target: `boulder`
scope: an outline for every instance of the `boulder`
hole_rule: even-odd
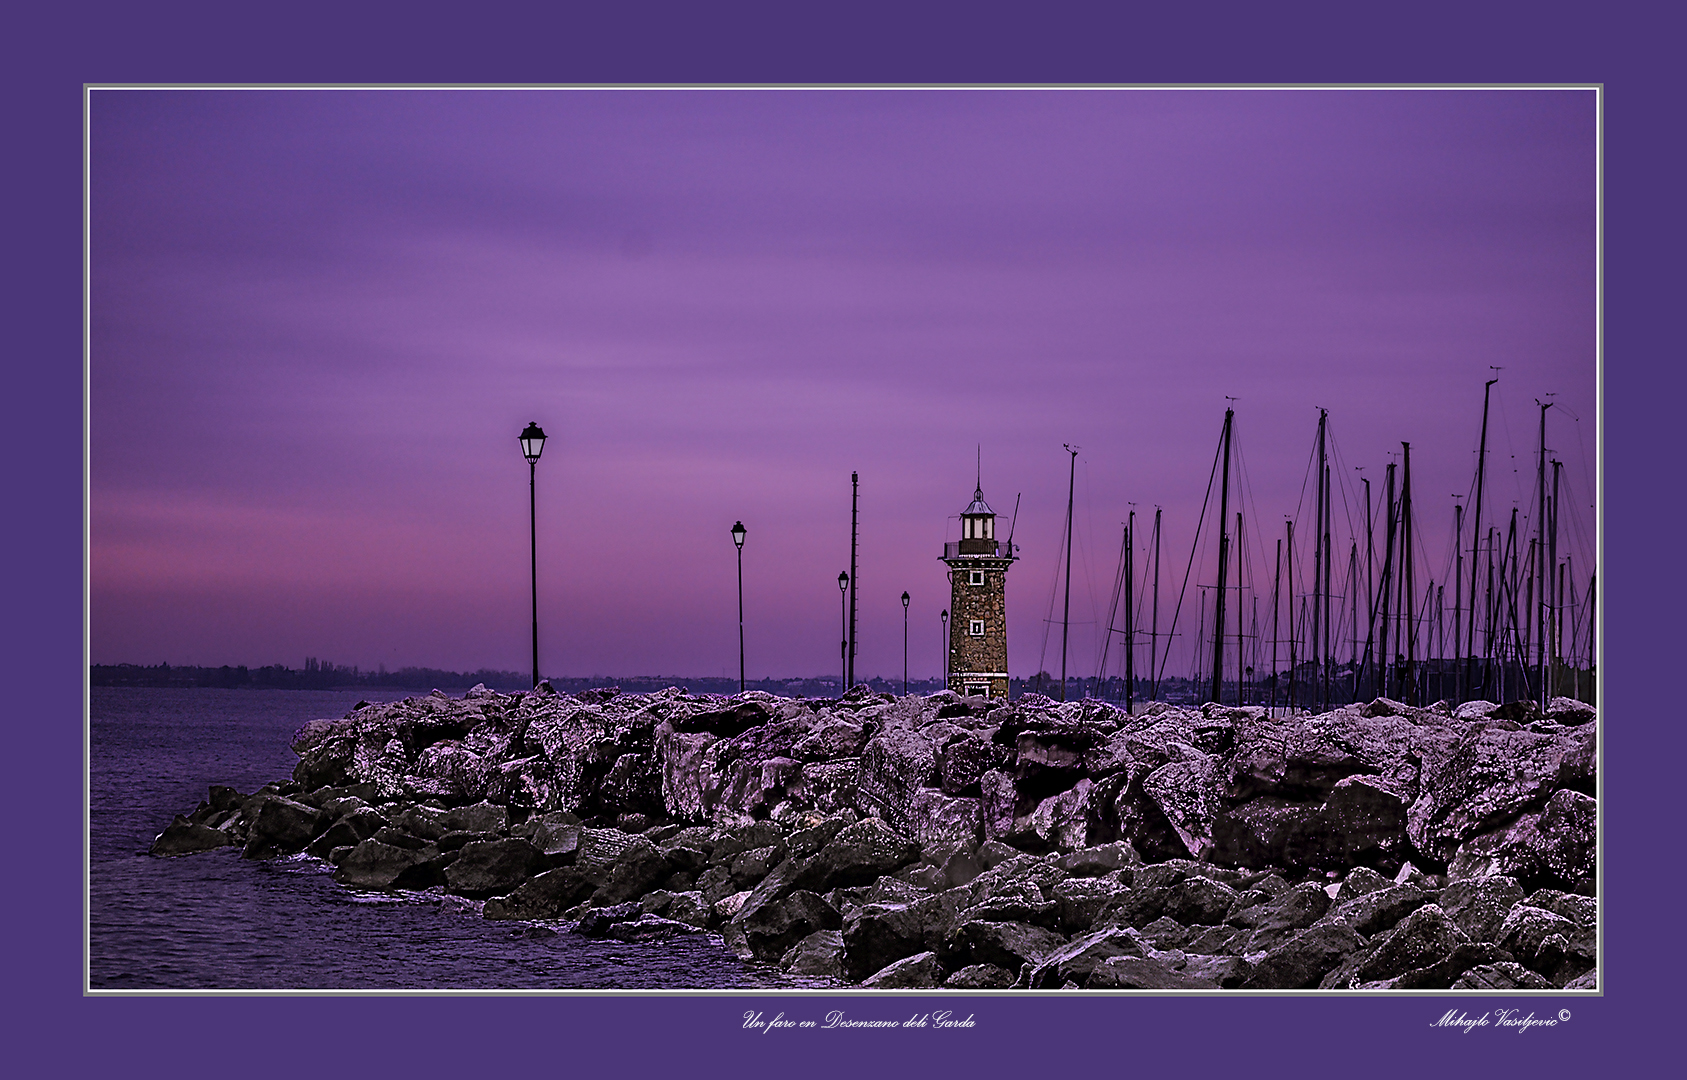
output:
[[[171,856],[189,854],[229,845],[235,841],[226,831],[189,821],[186,817],[179,815],[174,818],[169,826],[155,838],[148,853],[155,856]]]
[[[1553,984],[1541,976],[1514,962],[1500,962],[1494,964],[1480,965],[1464,972],[1449,988],[1456,990],[1501,991],[1519,989],[1554,989]]]
[[[921,789],[908,795],[904,811],[909,835],[920,844],[947,841],[978,842],[982,828],[978,798],[952,796],[936,789]]]
[[[1576,934],[1577,928],[1573,922],[1551,911],[1520,903],[1511,909],[1498,930],[1497,943],[1513,954],[1518,961],[1543,974],[1549,974],[1562,955],[1563,947],[1559,947],[1558,955],[1542,956],[1542,946],[1550,936],[1557,935],[1566,940]]]
[[[842,817],[835,816],[826,818],[812,825],[792,832],[784,841],[788,854],[795,858],[806,858],[818,852],[851,822]]]
[[[731,860],[730,872],[733,883],[740,889],[749,889],[759,882],[774,867],[786,858],[786,849],[782,843],[741,852]]]
[[[1594,897],[1562,892],[1554,889],[1538,889],[1522,901],[1530,906],[1551,911],[1568,919],[1582,929],[1592,928],[1596,925],[1598,902]]]
[[[528,878],[549,868],[545,855],[527,841],[515,838],[473,842],[461,848],[457,858],[445,871],[447,890],[455,894],[473,897],[486,897],[510,893]]]
[[[1437,904],[1425,904],[1414,911],[1393,928],[1373,941],[1366,957],[1355,969],[1355,978],[1361,983],[1390,979],[1414,969],[1428,968],[1447,959],[1459,945],[1468,944],[1470,940]]]
[[[635,920],[643,915],[637,903],[628,902],[603,908],[592,909],[584,913],[573,928],[574,933],[587,937],[600,938],[608,936],[612,928],[617,924]]]
[[[945,942],[940,954],[946,969],[952,970],[975,964],[990,964],[1016,971],[1027,964],[1039,964],[1067,942],[1063,936],[1043,928],[1019,923],[969,921],[959,925]]]
[[[1185,990],[1210,990],[1219,988],[1218,982],[1193,976],[1173,969],[1155,960],[1137,956],[1118,956],[1106,960],[1094,968],[1085,984],[1090,989]]]
[[[905,836],[893,831],[884,821],[869,817],[844,828],[803,866],[798,887],[823,892],[836,888],[870,884],[877,877],[892,873],[919,858],[919,847]]]
[[[853,911],[843,925],[842,939],[844,947],[843,969],[848,978],[859,980],[897,960],[922,952],[939,950],[955,926],[967,895],[964,890],[953,890],[905,903],[880,903],[868,904]]]
[[[1298,840],[1319,811],[1317,807],[1269,796],[1261,796],[1219,813],[1212,824],[1213,859],[1223,865],[1259,868],[1282,866],[1304,866],[1305,848]]]
[[[1075,878],[1057,882],[1051,886],[1052,898],[1058,907],[1061,931],[1067,934],[1082,933],[1090,929],[1103,909],[1129,891],[1129,887],[1111,878]]]
[[[253,859],[263,859],[302,851],[328,822],[319,810],[285,797],[277,795],[263,800],[252,822],[242,857]]]
[[[308,846],[309,854],[319,858],[326,858],[335,847],[354,845],[373,836],[388,825],[387,819],[374,809],[364,806],[352,810],[337,820]]]
[[[1364,946],[1364,938],[1344,923],[1326,920],[1304,930],[1274,947],[1254,962],[1254,969],[1243,984],[1245,989],[1300,989],[1317,987],[1328,972],[1335,968],[1348,956]]]
[[[573,867],[564,867],[540,873],[524,882],[507,896],[489,898],[483,906],[483,918],[495,920],[521,919],[526,920],[556,919],[565,911],[589,897],[595,888]]]
[[[1413,846],[1432,859],[1449,860],[1464,843],[1547,802],[1554,792],[1567,788],[1590,788],[1594,782],[1595,759],[1592,741],[1561,736],[1537,734],[1490,724],[1473,729],[1439,767],[1425,770],[1420,794],[1409,810],[1407,832]]]
[[[1453,881],[1441,893],[1437,902],[1452,921],[1474,941],[1499,942],[1499,931],[1511,909],[1525,898],[1523,890],[1513,878],[1497,876]]]
[[[675,865],[643,837],[635,837],[621,851],[602,884],[590,899],[593,907],[606,907],[641,897],[674,872]]]
[[[1016,976],[1004,968],[990,964],[976,964],[964,967],[956,971],[943,981],[943,987],[954,989],[1004,989],[1012,987],[1016,980]]]
[[[600,885],[605,882],[624,851],[638,843],[649,844],[649,842],[616,829],[582,828],[579,832],[576,845],[575,864],[586,877]]]
[[[669,731],[659,737],[657,749],[662,765],[660,782],[663,805],[668,815],[685,820],[698,820],[704,817],[708,808],[705,792],[711,788],[711,774],[705,752],[719,737],[710,733],[686,733]]]
[[[945,973],[938,961],[936,953],[928,951],[896,961],[870,976],[861,983],[864,988],[900,989],[911,988],[934,988],[940,985]]]
[[[1186,925],[1216,925],[1223,922],[1238,894],[1234,889],[1201,876],[1195,876],[1184,879],[1170,888],[1161,903],[1161,914]]]
[[[1178,970],[1187,977],[1215,984],[1226,989],[1242,987],[1252,975],[1253,965],[1238,955],[1187,954],[1183,967]]]
[[[1199,858],[1213,848],[1212,828],[1221,808],[1224,785],[1223,769],[1218,758],[1193,752],[1188,758],[1166,764],[1148,775],[1142,782],[1142,791],[1169,823],[1190,856]]]
[[[793,975],[840,980],[844,978],[842,962],[844,951],[841,932],[833,930],[819,930],[802,939],[781,957],[779,964]]]
[[[1368,893],[1337,905],[1330,915],[1368,937],[1376,935],[1393,927],[1403,919],[1423,906],[1431,898],[1428,892],[1411,883],[1404,883]]]
[[[1597,804],[1593,798],[1572,790],[1555,791],[1540,813],[1526,813],[1504,828],[1470,838],[1460,846],[1448,867],[1448,876],[1455,880],[1501,875],[1513,878],[1526,887],[1551,886],[1590,889],[1596,869],[1597,843]]]
[[[1339,904],[1365,894],[1386,888],[1391,884],[1390,880],[1371,868],[1364,866],[1358,866],[1346,874],[1336,895],[1333,899]]]
[[[1077,850],[1056,859],[1056,865],[1072,877],[1095,877],[1125,868],[1142,865],[1142,858],[1127,841],[1117,841]]]
[[[334,878],[340,884],[362,889],[392,889],[401,874],[411,867],[427,862],[431,855],[422,851],[393,846],[372,838],[358,843],[338,863]]]
[[[909,812],[912,799],[922,789],[938,786],[935,749],[921,732],[909,726],[894,723],[888,725],[867,741],[862,751],[856,798],[863,811],[883,818],[905,834],[911,827]]]
[[[485,802],[481,802],[445,811],[438,819],[442,832],[485,832],[500,833],[506,831],[508,826],[508,813],[506,807]]]
[[[782,899],[752,909],[746,904],[731,920],[731,927],[742,936],[754,958],[763,961],[776,961],[801,940],[820,930],[839,930],[842,924],[838,912],[820,896],[807,890],[795,890]]]
[[[1003,755],[998,747],[985,739],[973,734],[967,734],[948,742],[937,752],[936,761],[939,783],[944,792],[957,796],[967,795],[976,796],[981,793],[980,782],[984,774],[1002,763]]]
[[[1041,800],[1029,816],[1028,827],[1042,842],[1043,847],[1069,852],[1085,848],[1090,843],[1091,821],[1093,814],[1090,795],[1093,784],[1088,778],[1080,780],[1068,790]]]
[[[1033,967],[1029,977],[1029,986],[1034,989],[1057,989],[1070,981],[1083,986],[1093,970],[1108,958],[1122,956],[1142,957],[1147,953],[1137,934],[1129,929],[1111,927],[1078,937],[1056,949]]]

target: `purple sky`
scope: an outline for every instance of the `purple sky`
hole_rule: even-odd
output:
[[[1043,652],[1067,492],[1064,441],[1079,444],[1070,671],[1093,674],[1128,501],[1136,502],[1144,545],[1155,504],[1165,507],[1163,621],[1175,601],[1228,396],[1235,396],[1251,557],[1264,587],[1285,515],[1311,532],[1307,462],[1321,405],[1337,445],[1339,551],[1363,466],[1379,495],[1388,455],[1410,440],[1424,579],[1446,576],[1454,494],[1471,490],[1483,381],[1498,364],[1486,515],[1531,512],[1538,397],[1554,393],[1547,438],[1570,486],[1561,514],[1579,578],[1591,564],[1596,441],[1596,131],[1592,91],[1046,91],[97,91],[92,95],[91,630],[94,662],[300,664],[307,654],[345,664],[526,669],[528,650],[527,473],[515,436],[532,419],[552,436],[538,470],[542,669],[548,674],[724,675],[737,669],[732,521],[744,520],[748,671],[752,678],[830,673],[837,669],[838,571],[848,564],[849,471],[862,473],[860,675],[901,673],[901,591],[912,593],[912,675],[940,671],[938,610],[948,604],[940,552],[972,490],[975,446],[982,444],[984,494],[1005,518],[1023,492],[1008,594],[1010,666],[1016,676],[1059,667],[1059,626]],[[1171,670],[1186,674],[1193,584]]]

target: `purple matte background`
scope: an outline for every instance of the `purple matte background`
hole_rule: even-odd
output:
[[[1034,16],[874,14],[859,4],[798,17],[780,4],[738,26],[716,12],[628,11],[617,33],[582,12],[457,15],[352,16],[311,5],[243,17],[203,4],[166,19],[155,12],[24,18],[12,24],[27,59],[7,74],[11,121],[9,302],[13,343],[7,381],[13,414],[4,430],[12,520],[6,640],[20,686],[10,709],[8,803],[15,823],[9,910],[14,1065],[23,1073],[112,1071],[270,1075],[315,1070],[431,1073],[682,1069],[699,1074],[789,1067],[800,1048],[737,1030],[743,1010],[824,1012],[820,999],[81,999],[80,508],[80,82],[85,79],[330,80],[809,80],[1236,81],[1281,79],[1454,81],[1605,80],[1608,86],[1606,417],[1606,659],[1614,676],[1605,700],[1605,996],[1516,1000],[1533,1008],[1572,1007],[1575,1019],[1560,1031],[1463,1036],[1426,1027],[1446,1007],[1440,999],[993,999],[959,1003],[982,1021],[972,1035],[858,1033],[810,1043],[800,1067],[823,1076],[871,1063],[900,1073],[983,1065],[990,1075],[1083,1064],[1115,1076],[1175,1064],[1283,1072],[1346,1067],[1380,1075],[1474,1072],[1501,1065],[1567,1073],[1634,1064],[1665,1045],[1674,969],[1649,921],[1664,810],[1663,768],[1680,749],[1672,713],[1659,708],[1680,588],[1641,576],[1648,537],[1679,535],[1680,510],[1649,502],[1680,381],[1668,326],[1680,232],[1678,95],[1665,81],[1670,32],[1618,12],[1571,18],[1538,5],[1498,13],[1464,4],[1371,19],[1332,4],[1329,18],[1201,11],[1177,24],[1139,12],[1053,7]],[[912,999],[852,999],[843,1007],[879,1017],[912,1011]]]

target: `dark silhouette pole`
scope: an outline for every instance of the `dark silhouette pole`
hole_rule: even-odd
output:
[[[519,439],[523,454],[530,466],[530,536],[532,603],[532,680],[535,689],[539,683],[537,600],[536,571],[536,463],[541,455],[546,436],[536,422],[532,422],[521,432]]]
[[[740,644],[740,694],[746,690],[745,666],[744,629],[742,575],[742,552],[747,531],[741,521],[737,521],[732,529],[731,534],[737,550],[739,634]]]
[[[942,626],[942,635],[944,659],[944,689],[949,689],[949,644],[948,629],[949,613],[945,608],[940,614]]]
[[[857,584],[858,568],[857,564],[858,546],[858,473],[852,472],[851,480],[852,486],[851,543],[849,578],[846,665],[846,690],[853,687],[854,667],[857,650]]]
[[[905,591],[901,596],[901,600],[905,615],[904,626],[904,667],[903,690],[905,696],[908,692],[908,648],[909,626],[908,612],[911,597],[909,593]]]
[[[847,571],[839,573],[838,582],[840,590],[840,618],[841,634],[840,653],[842,660],[841,679],[844,691],[848,689],[848,633],[847,610],[847,592],[850,580],[850,575]]]

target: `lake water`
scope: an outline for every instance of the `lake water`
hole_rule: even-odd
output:
[[[486,921],[471,902],[425,893],[372,894],[350,891],[332,881],[330,865],[305,856],[273,861],[244,861],[235,847],[188,856],[156,859],[145,852],[174,814],[191,811],[215,782],[246,792],[289,775],[296,760],[287,743],[305,720],[341,717],[359,700],[398,700],[411,692],[102,688],[92,690],[90,760],[90,986],[96,989],[270,988],[641,989],[822,986],[739,960],[715,938],[703,935],[639,943],[596,941],[527,924]]]

